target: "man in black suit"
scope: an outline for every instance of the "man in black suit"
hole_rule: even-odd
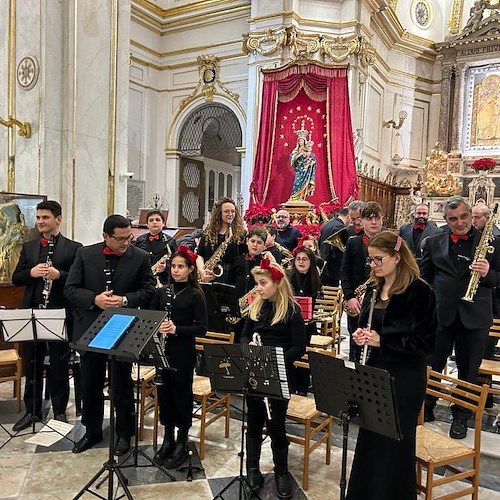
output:
[[[358,327],[358,322],[361,305],[359,298],[356,297],[355,290],[368,279],[370,272],[370,267],[366,260],[368,256],[366,247],[369,239],[379,233],[382,229],[382,225],[383,219],[381,206],[376,202],[367,202],[364,206],[363,210],[361,214],[362,219],[363,233],[351,237],[347,240],[346,249],[344,253],[340,272],[342,291],[349,310],[352,315],[348,315],[348,330],[350,334],[350,342],[349,359],[352,361],[359,361],[361,350],[352,339],[352,334]]]
[[[148,212],[146,218],[149,232],[141,235],[136,240],[135,245],[149,253],[151,266],[157,263],[160,259],[166,255],[170,256],[177,250],[177,245],[176,240],[162,231],[166,221],[161,211],[156,209]],[[158,264],[156,273],[161,284],[167,284],[169,276],[169,265],[165,262],[162,264]]]
[[[292,251],[297,247],[299,238],[302,236],[301,232],[295,227],[290,224],[290,215],[288,211],[283,209],[281,209],[276,213],[276,217],[278,232],[276,239],[277,243],[285,247],[289,250]]]
[[[338,211],[337,215],[324,224],[321,229],[319,244],[321,256],[326,264],[322,273],[321,277],[323,285],[338,286],[340,278],[340,269],[343,257],[343,253],[338,247],[326,242],[329,237],[343,229],[341,238],[345,245],[348,237],[346,229],[349,219],[348,208],[344,207]]]
[[[475,229],[479,231],[483,230],[486,224],[491,218],[492,213],[489,207],[484,203],[478,203],[472,207],[472,223]],[[500,229],[495,225],[493,225],[493,237],[497,238],[500,237]]]
[[[15,286],[26,286],[21,304],[21,308],[63,308],[67,305],[63,295],[63,289],[69,271],[80,243],[68,239],[59,233],[59,229],[62,219],[61,205],[55,201],[43,201],[37,205],[36,224],[41,234],[40,238],[24,243],[18,263],[11,280]],[[61,421],[67,421],[65,413],[69,397],[68,364],[69,358],[69,347],[67,342],[60,341],[38,342],[28,342],[23,344],[23,359],[25,363],[26,380],[24,398],[27,413],[14,425],[13,430],[18,431],[29,427],[33,421],[40,421],[42,417],[42,381],[43,363],[47,349],[50,357],[50,366],[47,373],[47,380],[51,396],[54,418]],[[70,335],[72,323],[68,313],[67,330]]]
[[[436,296],[439,325],[436,345],[430,359],[431,368],[442,372],[454,346],[459,379],[476,383],[480,364],[484,354],[493,317],[492,308],[493,288],[500,283],[500,254],[497,240],[491,243],[496,250],[485,258],[474,260],[475,250],[482,234],[472,227],[471,207],[462,197],[453,196],[443,204],[443,212],[449,231],[428,238],[424,247],[421,265],[422,278],[433,286]],[[471,415],[471,411],[458,406],[452,406],[453,421],[450,430],[450,437],[457,439],[463,439],[467,433],[467,420]],[[480,280],[473,302],[463,301],[471,276],[471,269],[479,274]],[[427,397],[425,417],[428,422],[434,420],[433,409],[437,400]]]
[[[429,215],[429,208],[426,204],[422,203],[415,206],[413,213],[413,223],[410,223],[402,225],[399,230],[399,234],[407,244],[409,248],[415,256],[417,263],[420,263],[422,254],[421,244],[424,239],[432,235],[440,234],[442,230],[428,221]]]
[[[65,294],[72,307],[75,320],[75,339],[79,338],[90,326],[106,307],[148,307],[153,294],[155,281],[150,268],[149,255],[142,250],[130,245],[133,236],[129,222],[122,215],[111,215],[104,222],[102,242],[79,249],[65,285]],[[85,351],[81,357],[82,395],[83,404],[82,413],[82,422],[86,429],[85,435],[74,445],[73,453],[81,453],[102,440],[102,427],[104,411],[104,400],[103,391],[105,380],[107,355]],[[133,385],[131,377],[131,363],[118,360],[115,364],[113,389],[115,399],[117,440],[115,451],[117,455],[124,455],[130,447],[130,438],[135,434]]]

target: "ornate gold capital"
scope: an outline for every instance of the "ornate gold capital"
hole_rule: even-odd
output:
[[[243,35],[242,49],[245,54],[256,53],[265,56],[270,56],[288,50],[294,61],[312,59],[315,55],[319,55],[323,62],[331,62],[338,63],[344,61],[352,55],[358,56],[360,64],[364,67],[375,64],[375,49],[363,35],[354,35],[343,37],[335,37],[327,35],[303,33],[292,25],[285,27],[280,27],[274,30],[270,29],[262,32],[247,33]]]
[[[430,154],[426,159],[426,164],[423,169],[424,175],[424,187],[428,196],[451,196],[461,193],[461,186],[459,183],[458,178],[451,175],[448,169],[447,155],[439,147],[439,143],[436,143]]]

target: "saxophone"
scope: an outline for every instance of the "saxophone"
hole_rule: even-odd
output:
[[[213,255],[205,262],[205,270],[211,271],[215,277],[219,278],[223,275],[224,271],[221,261],[225,254],[229,245],[232,241],[233,234],[231,225],[230,225],[225,239],[219,246],[215,251]]]
[[[361,304],[363,300],[367,287],[373,284],[374,280],[372,278],[368,278],[367,280],[356,288],[354,292],[355,296]],[[358,315],[352,312],[347,305],[347,300],[344,298],[342,302],[342,307],[348,316],[354,317]]]
[[[249,313],[250,305],[249,298],[251,297],[255,297],[257,294],[257,286],[254,286],[253,288],[238,300],[239,305],[240,309],[240,313],[242,318],[246,317]]]
[[[473,261],[485,258],[488,253],[494,253],[495,248],[489,244],[494,240],[493,233],[494,219],[498,209],[498,202],[494,208],[493,213],[490,219],[486,224],[483,230],[478,246],[476,247]],[[462,298],[463,301],[473,303],[475,294],[476,294],[479,284],[480,277],[478,271],[472,271],[468,286],[465,294]]]
[[[167,252],[164,256],[161,257],[156,263],[152,265],[151,270],[153,275],[156,279],[157,282],[156,285],[157,288],[161,288],[162,284],[158,276],[159,272],[159,266],[165,264],[171,258],[172,254],[172,252],[168,244],[167,244],[166,248]]]

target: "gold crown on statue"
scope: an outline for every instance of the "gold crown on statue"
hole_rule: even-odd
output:
[[[301,125],[301,129],[295,131],[299,140],[301,138],[306,139],[308,135],[310,138],[310,135],[308,131],[304,129],[305,122],[302,119]]]

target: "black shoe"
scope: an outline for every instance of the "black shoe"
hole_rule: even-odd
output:
[[[162,463],[166,458],[172,454],[175,448],[175,442],[173,439],[173,437],[165,435],[164,440],[160,449],[156,452],[154,456],[154,460],[159,463]]]
[[[95,435],[86,433],[79,441],[75,443],[72,452],[75,453],[81,453],[91,448],[96,444],[102,441],[102,435]]]
[[[68,423],[68,421],[65,413],[61,413],[54,416],[54,419],[61,422]]]
[[[41,415],[34,415],[27,413],[19,420],[14,424],[13,429],[14,432],[18,432],[22,430],[26,429],[31,426],[34,422],[41,422],[42,420]]]
[[[168,469],[176,469],[186,461],[188,457],[188,453],[186,447],[186,442],[178,442],[175,446],[173,452],[163,461],[163,466]]]
[[[264,478],[259,468],[248,468],[247,466],[247,480],[248,484],[252,490],[254,490],[260,488],[264,483]]]
[[[451,425],[449,434],[451,438],[456,439],[463,439],[466,437],[467,433],[467,421],[462,419],[460,419],[454,418]]]
[[[130,447],[130,438],[120,437],[118,437],[115,446],[115,453],[113,453],[117,456],[121,456],[125,454],[129,451]]]
[[[424,421],[427,422],[432,422],[436,420],[433,410],[433,408],[432,408],[427,405],[424,408]]]
[[[277,493],[278,498],[283,499],[287,499],[292,497],[292,487],[291,478],[289,472],[282,473],[280,474],[275,472],[275,478]]]

